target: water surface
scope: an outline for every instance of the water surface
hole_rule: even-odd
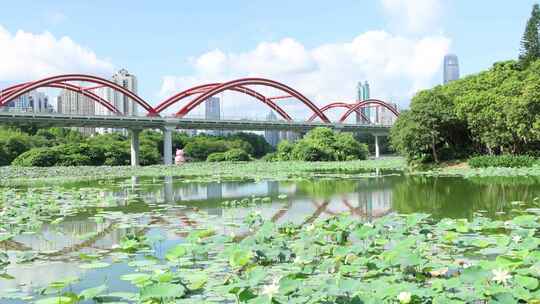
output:
[[[168,248],[183,241],[189,231],[201,227],[210,227],[227,234],[240,235],[247,232],[239,225],[250,212],[260,212],[262,216],[277,223],[307,224],[315,220],[345,212],[360,219],[369,220],[394,212],[403,213],[419,212],[432,214],[435,218],[471,218],[478,212],[487,217],[505,219],[512,210],[535,206],[536,198],[540,196],[540,183],[535,179],[529,178],[467,179],[456,177],[405,176],[395,172],[379,172],[370,177],[362,178],[335,177],[327,172],[321,172],[316,179],[282,182],[271,181],[213,182],[185,180],[181,177],[134,177],[127,179],[103,180],[66,184],[65,189],[98,188],[102,195],[109,198],[114,202],[112,207],[91,210],[65,218],[60,224],[45,224],[38,233],[20,235],[8,241],[0,243],[1,249],[9,254],[12,261],[0,278],[0,294],[31,294],[53,282],[71,276],[82,278],[71,289],[76,292],[106,282],[111,291],[137,291],[127,282],[119,279],[121,275],[135,271],[129,264],[140,257],[126,259],[114,250],[125,235],[144,235],[158,239],[153,248],[157,258],[162,258]],[[102,255],[111,266],[100,269],[82,269],[81,253]],[[26,303],[22,300],[0,298],[0,303]],[[37,258],[30,262],[14,262],[24,255]],[[260,198],[261,202],[253,206],[241,202]],[[42,191],[39,189],[26,189],[30,191]]]

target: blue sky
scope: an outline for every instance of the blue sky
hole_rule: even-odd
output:
[[[72,49],[63,54],[64,45],[57,46],[50,52],[35,51],[31,54],[23,54],[29,43],[12,46],[18,51],[14,58],[30,64],[36,60],[44,73],[85,71],[101,74],[123,67],[139,76],[139,95],[155,101],[178,89],[206,80],[226,80],[231,77],[251,76],[260,72],[261,76],[278,77],[315,99],[342,98],[354,95],[355,78],[371,80],[376,97],[393,99],[405,106],[415,90],[441,82],[440,57],[449,50],[459,56],[462,74],[474,73],[489,67],[493,62],[517,57],[520,38],[534,1],[441,0],[301,1],[138,1],[40,1],[20,0],[2,6],[0,13],[0,26],[13,38],[20,30],[37,40],[45,32],[49,32],[57,43],[63,37],[68,37],[73,43],[96,57],[97,64],[89,63],[87,54],[78,58],[80,52]],[[34,69],[29,69],[11,62],[10,69],[3,71],[0,63],[0,82],[10,82],[32,79],[42,75]],[[420,67],[424,56],[431,58],[418,76],[413,72],[414,66],[398,72],[404,61],[391,61],[401,54],[413,54]],[[380,41],[372,47],[376,50],[381,45],[385,45],[384,57],[375,57],[377,52],[363,53],[362,44],[373,40]],[[288,63],[280,54],[287,51],[289,46],[297,50],[293,63]],[[0,47],[9,49],[18,39],[0,39]],[[354,66],[358,73],[351,69],[346,56],[358,56]],[[380,75],[376,64],[364,69],[362,63],[378,63],[386,72]],[[385,36],[361,36],[374,31],[383,32]],[[391,47],[394,42],[403,40],[403,49]],[[350,81],[338,77],[341,67]],[[283,65],[297,66],[298,69],[283,70]],[[238,60],[244,60],[248,66],[238,66]],[[364,37],[356,41],[357,47],[350,46],[358,36]],[[310,83],[317,83],[320,88],[310,87]],[[274,56],[280,57],[272,67]],[[332,56],[337,57],[336,62],[330,63]],[[424,44],[422,39],[435,40]]]

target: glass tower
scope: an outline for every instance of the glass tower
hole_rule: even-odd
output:
[[[364,83],[360,82],[358,82],[357,87],[357,101],[363,101],[369,99],[370,99],[370,88],[369,84],[366,80]],[[370,112],[371,112],[369,108],[362,108],[361,111],[364,115],[366,118],[370,118]],[[361,117],[363,116],[356,114],[356,122],[359,123],[370,123]]]
[[[453,54],[449,54],[444,57],[443,78],[443,83],[446,84],[452,81],[459,79],[460,76],[459,67],[458,57]]]

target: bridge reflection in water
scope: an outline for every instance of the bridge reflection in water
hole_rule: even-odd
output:
[[[15,276],[14,280],[0,280],[0,289],[9,288],[24,284],[24,290],[45,286],[51,282],[71,275],[80,276],[89,270],[78,268],[79,262],[77,258],[80,253],[98,253],[111,252],[127,234],[147,234],[149,230],[148,224],[168,241],[178,241],[185,237],[190,229],[211,225],[222,233],[242,235],[246,233],[245,229],[228,226],[226,222],[241,222],[251,211],[259,211],[263,217],[278,223],[292,222],[298,224],[310,223],[316,219],[346,212],[356,217],[369,220],[387,213],[391,211],[392,189],[390,184],[385,184],[384,179],[368,179],[351,181],[301,182],[277,182],[273,181],[251,182],[188,182],[178,178],[169,177],[157,178],[144,178],[134,177],[126,181],[120,181],[110,189],[104,189],[102,194],[113,198],[117,206],[104,210],[111,212],[121,212],[125,218],[129,218],[128,225],[118,225],[123,219],[105,217],[100,221],[95,221],[95,213],[89,212],[69,217],[55,225],[45,224],[38,233],[21,235],[9,241],[0,243],[0,249],[13,253],[21,252],[40,252],[41,257],[47,257],[48,263],[13,264],[8,267],[8,274]],[[234,208],[223,208],[222,201],[250,199],[254,197],[270,197],[272,201],[254,206]],[[164,207],[163,211],[153,212],[156,206]],[[36,271],[44,275],[35,276]]]

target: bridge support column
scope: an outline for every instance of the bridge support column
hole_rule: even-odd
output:
[[[380,156],[379,139],[378,141],[379,136],[378,134],[374,134],[375,144],[375,158],[377,158],[377,160]]]
[[[164,164],[167,165],[171,165],[173,164],[172,151],[172,132],[175,128],[176,127],[166,126],[163,128],[164,142],[163,154]]]
[[[140,147],[139,140],[140,130],[138,129],[132,129],[131,131],[130,129],[131,143],[131,167],[135,167],[139,166],[139,153],[140,155],[139,148]]]

